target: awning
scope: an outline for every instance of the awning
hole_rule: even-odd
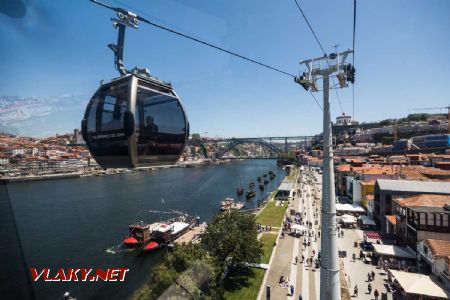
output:
[[[290,182],[282,182],[278,188],[277,190],[280,191],[290,192],[293,188],[294,187],[294,183]]]
[[[404,272],[392,270],[388,270],[391,274],[398,282],[404,291],[409,294],[422,295],[430,297],[440,298],[445,299],[450,299],[450,293],[440,286],[428,276],[426,275],[415,273]]]
[[[388,220],[392,225],[396,225],[397,219],[395,215],[386,215],[387,222]]]
[[[353,224],[357,222],[351,219],[342,219],[341,222],[347,224]]]
[[[380,255],[397,257],[402,258],[412,259],[416,259],[416,253],[411,250],[407,248],[398,246],[390,245],[385,245],[373,244],[374,249],[376,253]]]
[[[339,217],[341,217],[343,219],[349,218],[352,219],[355,217],[353,215],[345,214]]]
[[[357,221],[356,217],[355,217],[351,215],[343,215],[339,217],[341,222],[344,223],[350,224],[352,223],[356,223]]]
[[[307,229],[307,227],[303,226],[304,225],[295,224],[291,226],[291,229],[301,231],[306,231]]]
[[[345,204],[339,203],[337,204],[336,205],[336,211],[341,212],[352,212],[361,213],[365,213],[365,210],[359,205],[355,204],[351,205],[352,204]]]
[[[367,225],[371,226],[371,225],[375,226],[376,224],[374,220],[368,216],[364,215],[361,215],[359,218],[363,224],[363,225]]]

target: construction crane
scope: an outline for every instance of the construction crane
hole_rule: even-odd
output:
[[[449,105],[445,107],[435,107],[417,108],[409,109],[409,111],[416,111],[433,110],[444,110],[446,109],[448,113],[447,114],[447,118],[448,126],[447,133],[450,134],[450,105]]]

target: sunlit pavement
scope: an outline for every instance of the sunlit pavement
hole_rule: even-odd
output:
[[[347,257],[340,259],[340,261],[344,263],[344,268],[346,275],[346,280],[351,296],[354,292],[354,286],[358,285],[358,297],[354,297],[354,299],[375,299],[374,294],[375,289],[378,289],[379,295],[378,299],[381,299],[381,294],[386,293],[386,289],[384,285],[385,281],[384,281],[387,277],[382,269],[379,269],[373,265],[364,263],[362,260],[359,260],[359,254],[360,248],[354,247],[354,242],[363,240],[363,231],[358,229],[344,229],[344,238],[340,237],[338,243],[340,251],[347,251]],[[367,274],[373,271],[375,272],[375,280],[371,281],[372,291],[370,295],[368,293],[368,278]],[[352,255],[354,252],[356,256],[356,261],[352,261]]]
[[[271,262],[266,281],[263,284],[263,291],[258,299],[266,299],[266,286],[270,284],[271,290],[271,299],[298,299],[301,292],[303,299],[318,299],[320,287],[319,285],[320,279],[320,271],[312,266],[309,266],[305,263],[307,258],[313,257],[313,250],[315,254],[313,258],[317,258],[318,252],[318,248],[320,245],[320,238],[315,242],[313,237],[309,238],[311,242],[310,246],[303,247],[304,237],[300,238],[295,238],[286,234],[285,237],[279,239],[273,256]],[[301,198],[297,194],[286,212],[293,208],[302,213],[306,212],[306,220],[311,221],[313,223],[317,218],[312,217],[317,206],[313,206],[313,187],[306,184]],[[290,290],[283,288],[279,285],[279,280],[282,275],[289,279],[290,285],[294,285],[294,295],[290,296]],[[319,220],[318,225],[313,225],[313,231],[317,233],[320,222]],[[295,192],[299,188],[299,184],[295,183],[294,188]],[[298,263],[295,265],[295,257],[298,256]],[[302,254],[305,258],[305,262],[302,263]],[[305,195],[310,194],[309,198]],[[301,201],[304,200],[304,205]]]

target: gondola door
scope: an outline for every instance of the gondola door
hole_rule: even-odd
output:
[[[98,90],[89,102],[82,125],[82,133],[91,153],[100,166],[107,168],[115,167],[122,168],[126,167],[130,168],[136,165],[133,160],[133,152],[132,144],[135,139],[134,134],[134,120],[133,113],[134,107],[132,83],[128,75],[126,78],[101,87]]]

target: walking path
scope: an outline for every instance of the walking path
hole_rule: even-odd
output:
[[[318,299],[320,287],[320,273],[319,269],[315,269],[314,259],[318,257],[318,252],[320,245],[320,238],[315,239],[313,235],[318,233],[320,221],[319,219],[320,213],[315,219],[314,215],[316,208],[320,211],[319,201],[316,200],[314,190],[320,190],[319,186],[315,186],[314,181],[310,186],[306,181],[307,176],[303,175],[299,178],[303,183],[297,183],[297,179],[294,185],[294,191],[302,190],[301,196],[297,192],[291,203],[287,210],[294,209],[302,214],[304,222],[308,221],[313,224],[311,229],[312,237],[303,236],[299,239],[286,234],[284,238],[280,238],[273,254],[266,279],[262,284],[262,292],[259,299],[266,299],[266,286],[270,285],[271,299],[287,299],[291,300],[296,299],[302,294],[303,299]],[[294,294],[290,295],[290,290],[283,288],[278,284],[281,276],[287,277],[290,284],[294,286]],[[313,263],[310,265],[305,262],[309,258],[313,258]],[[298,257],[298,264],[295,263],[295,257]],[[308,240],[310,240],[310,246],[306,245]],[[302,262],[302,254],[306,260]],[[318,221],[316,226],[315,220]],[[318,198],[321,198],[320,193]]]
[[[355,285],[358,285],[358,296],[353,299],[365,299],[363,300],[375,299],[373,294],[376,288],[381,296],[381,293],[386,293],[385,280],[387,280],[387,276],[382,269],[380,269],[373,265],[364,263],[362,260],[359,260],[359,248],[355,248],[353,244],[356,240],[361,241],[363,238],[363,231],[356,229],[344,229],[344,237],[339,238],[338,244],[340,249],[338,250],[347,251],[347,257],[340,259],[341,263],[343,262],[344,266],[346,282],[351,295],[353,295]],[[369,283],[372,285],[372,292],[368,294],[368,278],[367,274],[373,271],[375,274],[375,279]],[[353,262],[352,255],[355,252],[357,259]]]

